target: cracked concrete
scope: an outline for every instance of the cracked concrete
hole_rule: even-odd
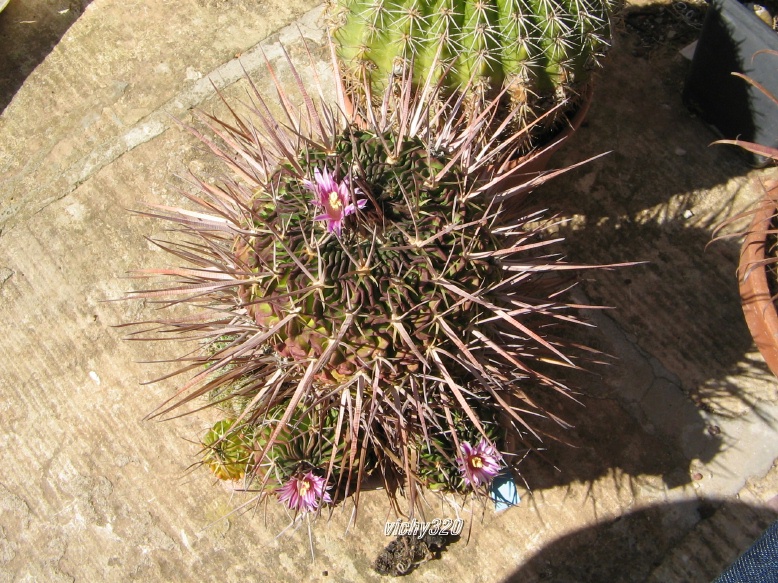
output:
[[[0,324],[5,333],[0,346],[0,457],[6,470],[0,482],[0,581],[378,581],[370,562],[387,543],[382,524],[392,518],[381,491],[365,493],[356,525],[350,525],[351,506],[336,510],[330,520],[289,530],[289,518],[278,507],[231,514],[245,498],[213,483],[205,471],[189,470],[209,415],[199,414],[157,425],[142,418],[175,389],[173,381],[141,385],[168,369],[143,363],[177,355],[175,347],[126,342],[115,325],[142,319],[147,305],[113,301],[134,285],[124,277],[131,269],[162,266],[168,259],[145,243],[161,226],[126,212],[147,203],[176,204],[188,172],[215,174],[222,170],[173,119],[191,122],[190,108],[222,111],[212,83],[232,102],[245,95],[244,71],[265,86],[264,55],[277,63],[282,41],[292,55],[305,61],[300,32],[320,59],[323,40],[319,7],[306,0],[285,3],[244,0],[172,0],[165,2],[95,0],[61,32],[61,39],[24,78],[0,117]],[[588,374],[572,375],[582,403],[561,403],[559,412],[574,425],[567,436],[573,447],[549,443],[545,459],[526,459],[521,505],[506,512],[430,499],[429,517],[461,514],[468,535],[409,576],[409,581],[707,581],[748,545],[762,527],[775,518],[778,390],[751,342],[742,319],[734,276],[738,252],[735,243],[708,244],[713,226],[755,199],[748,180],[765,172],[748,168],[731,150],[707,147],[715,137],[683,108],[679,96],[686,64],[670,47],[637,58],[630,50],[632,38],[622,31],[601,77],[588,121],[555,160],[562,166],[612,149],[612,154],[535,191],[532,200],[571,220],[561,228],[571,260],[592,263],[648,260],[645,266],[582,274],[577,299],[615,307],[583,314],[598,328],[574,333],[615,358]],[[11,30],[23,16],[13,1],[0,16],[0,30]]]

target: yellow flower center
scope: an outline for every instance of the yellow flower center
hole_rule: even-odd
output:
[[[311,483],[307,480],[301,480],[298,491],[300,496],[305,496],[305,495],[311,488]]]
[[[335,210],[339,210],[342,206],[342,204],[339,193],[336,191],[331,191],[329,194],[329,205],[331,209]]]
[[[473,456],[470,462],[472,467],[475,468],[482,468],[483,466],[483,461],[481,457],[477,456]]]

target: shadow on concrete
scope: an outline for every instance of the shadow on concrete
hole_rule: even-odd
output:
[[[710,583],[754,542],[768,526],[778,518],[778,508],[756,507],[741,503],[695,500],[645,508],[567,535],[546,546],[505,579],[502,583],[571,583],[594,582],[623,583]]]
[[[0,108],[0,113],[8,105],[29,74],[44,60],[68,29],[78,18],[92,0],[11,0],[7,7],[0,14]]]
[[[735,273],[739,255],[739,241],[723,240],[710,245],[711,229],[679,216],[658,219],[643,215],[638,221],[626,218],[603,221],[592,227],[589,222],[563,230],[572,260],[587,263],[609,263],[625,256],[647,264],[637,267],[592,275],[583,285],[587,297],[597,304],[616,307],[612,315],[633,345],[656,360],[661,373],[701,405],[707,400],[731,396],[751,407],[757,400],[744,392],[742,378],[770,378],[769,371],[761,359],[748,360],[748,355],[754,351],[753,342],[743,316]],[[728,414],[727,406],[716,409],[719,414]]]
[[[708,10],[708,4],[700,0],[690,0],[684,3],[679,2],[667,3],[663,2],[634,5],[626,5],[619,14],[617,19],[622,31],[630,35],[629,48],[632,56],[649,59],[653,58],[655,54],[670,51],[678,51],[698,39]]]
[[[583,316],[598,329],[573,331],[576,340],[614,357],[607,365],[587,366],[591,374],[572,374],[565,380],[583,394],[576,396],[582,404],[560,403],[553,411],[574,425],[564,437],[576,448],[550,446],[546,460],[527,458],[519,468],[531,489],[542,489],[576,481],[589,482],[610,474],[627,474],[634,485],[650,476],[660,476],[669,489],[692,483],[691,459],[708,464],[725,445],[726,437],[705,419],[704,412],[735,416],[758,405],[761,396],[751,393],[757,381],[772,382],[772,376],[761,358],[753,355],[753,343],[742,313],[735,274],[739,253],[739,242],[725,239],[708,248],[712,227],[695,222],[687,201],[674,201],[675,205],[659,204],[657,209],[636,211],[634,216],[612,212],[580,217],[560,229],[569,261],[592,265],[645,260],[644,265],[605,271],[582,272],[580,302],[615,308],[607,311],[590,311]],[[611,201],[600,199],[606,208]]]
[[[596,328],[570,327],[565,330],[568,341],[596,349],[608,356],[597,362],[580,362],[588,371],[543,370],[573,389],[575,400],[562,398],[556,392],[526,390],[532,399],[571,426],[564,429],[549,419],[532,420],[533,428],[546,436],[539,455],[531,455],[522,460],[517,469],[530,492],[576,483],[592,483],[611,476],[615,483],[629,482],[631,488],[658,487],[657,476],[669,490],[693,484],[697,470],[693,464],[708,464],[728,444],[728,437],[703,414],[710,405],[722,409],[720,402],[752,405],[756,399],[728,380],[733,369],[741,365],[745,353],[751,349],[751,338],[742,317],[736,285],[729,285],[737,255],[736,244],[724,242],[720,254],[703,252],[710,233],[703,229],[681,227],[651,222],[611,228],[562,228],[571,261],[589,264],[619,262],[626,256],[652,262],[645,265],[582,273],[581,291],[569,298],[580,304],[615,306],[615,310],[583,310],[582,317]],[[702,394],[698,383],[717,378],[717,386]],[[754,374],[770,375],[763,363],[754,363]],[[644,255],[646,244],[663,258]],[[676,271],[683,276],[677,281],[672,281]],[[722,341],[722,330],[728,331],[726,341]],[[683,302],[668,291],[683,297]]]
[[[716,137],[712,130],[687,110],[681,99],[688,62],[673,48],[662,46],[646,53],[646,39],[622,28],[598,86],[587,123],[553,161],[555,166],[563,167],[610,150],[610,155],[555,179],[533,193],[529,202],[572,220],[560,228],[568,261],[592,265],[645,260],[645,265],[608,271],[597,270],[581,274],[582,301],[612,307],[613,311],[592,313],[591,320],[601,329],[582,336],[582,343],[616,357],[609,367],[593,367],[594,376],[575,376],[569,384],[581,389],[581,404],[555,403],[551,410],[576,425],[563,437],[577,448],[549,446],[546,461],[528,457],[518,468],[533,490],[579,481],[590,482],[612,473],[626,473],[634,481],[660,475],[669,489],[692,482],[691,460],[710,462],[728,439],[706,421],[703,411],[735,416],[759,403],[759,395],[744,392],[745,379],[768,382],[773,378],[755,351],[742,313],[735,274],[739,255],[739,242],[727,239],[707,248],[713,228],[742,201],[722,200],[719,208],[708,208],[709,192],[750,171],[745,159],[732,149],[708,146]],[[705,207],[706,217],[694,215]]]
[[[637,491],[644,486],[653,490],[658,488],[657,476],[668,490],[690,485],[697,476],[690,460],[709,463],[723,446],[723,439],[708,426],[698,410],[671,386],[664,385],[647,389],[668,400],[662,402],[668,409],[663,427],[656,427],[642,412],[637,403],[630,405],[615,397],[610,398],[589,394],[578,396],[579,403],[571,402],[552,408],[553,413],[575,424],[563,432],[550,428],[548,432],[564,440],[564,445],[547,439],[539,454],[527,456],[518,467],[522,480],[532,493],[577,482],[592,484],[599,480],[611,478],[615,484],[628,484],[631,489]]]
[[[731,178],[744,175],[751,169],[737,148],[709,145],[720,136],[690,111],[683,103],[683,91],[690,64],[679,52],[682,43],[670,43],[649,48],[640,35],[621,23],[614,34],[614,46],[604,64],[604,71],[596,78],[593,101],[586,122],[553,159],[554,166],[563,167],[609,151],[607,156],[549,183],[532,195],[554,209],[585,216],[592,226],[599,220],[619,216],[636,217],[640,212],[666,204],[679,194],[696,193],[728,182]],[[632,8],[627,15],[651,13],[656,4]]]

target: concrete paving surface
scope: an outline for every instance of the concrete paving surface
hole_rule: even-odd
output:
[[[381,492],[368,492],[350,529],[351,506],[336,510],[330,519],[288,530],[289,518],[279,507],[232,513],[244,500],[199,470],[188,471],[209,416],[202,413],[158,424],[142,419],[176,389],[175,381],[142,384],[170,369],[143,362],[174,357],[181,347],[128,342],[117,325],[141,319],[152,306],[112,301],[138,285],[126,273],[170,261],[143,239],[160,233],[162,226],[127,212],[146,203],[177,204],[188,171],[217,177],[220,168],[172,118],[191,121],[191,109],[218,110],[214,84],[233,100],[244,92],[243,69],[261,84],[268,84],[262,54],[280,64],[280,42],[299,57],[303,36],[317,56],[326,48],[320,6],[311,0],[92,0],[12,0],[0,17],[0,353],[0,581],[380,581],[370,564],[385,545],[384,522],[394,519]],[[614,356],[610,363],[575,379],[582,404],[565,408],[571,446],[548,444],[547,460],[529,459],[521,466],[527,484],[520,506],[503,512],[430,499],[429,517],[462,515],[466,532],[437,559],[418,565],[407,581],[709,582],[778,516],[778,386],[754,347],[742,317],[735,279],[738,243],[728,240],[706,247],[715,225],[756,199],[752,179],[762,176],[730,148],[708,146],[716,135],[685,109],[679,96],[688,62],[678,55],[678,42],[648,43],[621,21],[587,121],[554,161],[560,167],[609,150],[607,156],[547,184],[532,195],[535,202],[570,220],[560,227],[571,260],[593,263],[647,261],[640,267],[582,274],[577,297],[615,308],[584,314],[596,326],[581,339]],[[642,2],[627,8],[650,11],[657,6]]]

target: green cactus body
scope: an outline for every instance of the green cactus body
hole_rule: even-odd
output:
[[[285,408],[285,403],[272,407],[263,419],[253,422],[238,422],[234,419],[226,419],[216,422],[203,438],[204,462],[215,476],[222,480],[236,480],[246,477],[279,485],[300,471],[311,469],[326,469],[332,462],[334,475],[338,475],[343,466],[343,456],[350,442],[346,437],[336,435],[337,409],[310,408],[298,407],[290,420],[282,426],[274,442],[257,466],[258,456],[268,443],[268,439],[280,422]]]
[[[251,221],[233,241],[237,269],[247,278],[236,290],[241,312],[266,335],[267,357],[279,370],[294,369],[322,359],[312,383],[316,405],[298,405],[283,425],[279,425],[300,377],[298,372],[279,391],[283,399],[267,398],[262,385],[239,377],[211,396],[244,411],[254,439],[252,449],[257,459],[273,433],[276,438],[263,456],[242,472],[278,485],[301,472],[330,469],[335,484],[344,484],[360,470],[406,456],[395,442],[397,435],[386,432],[387,421],[374,425],[345,413],[342,424],[370,435],[369,443],[354,439],[344,430],[335,435],[340,411],[336,401],[320,395],[356,395],[361,379],[367,384],[361,395],[363,409],[382,408],[385,416],[395,414],[386,403],[424,387],[433,354],[452,354],[459,350],[453,336],[468,340],[493,337],[496,346],[502,327],[478,325],[493,318],[492,303],[512,308],[512,300],[502,292],[507,270],[493,250],[502,248],[502,236],[490,227],[488,198],[465,199],[461,192],[469,177],[457,163],[446,168],[446,158],[437,156],[417,137],[400,138],[391,131],[379,132],[351,128],[333,142],[332,149],[307,148],[296,162],[310,171],[327,169],[339,181],[351,176],[351,190],[368,200],[363,211],[345,219],[342,236],[327,235],[304,178],[294,172],[294,162],[282,163],[272,180],[276,191],[256,190],[250,204]],[[475,443],[484,436],[495,444],[501,442],[488,401],[488,391],[477,382],[461,381],[477,418],[484,420],[484,433],[473,424],[469,414],[455,407],[453,427],[442,417],[422,420],[413,409],[403,413],[402,422],[415,437],[427,431],[431,442],[412,442],[416,452],[413,472],[432,490],[464,491],[466,487],[455,461],[458,455],[452,430],[460,441]],[[467,363],[447,356],[444,366],[450,376],[469,378]],[[220,337],[213,347],[231,351],[229,337]],[[514,381],[502,377],[495,386]],[[446,282],[456,282],[457,293]],[[230,364],[221,370],[231,374]]]
[[[269,193],[257,191],[254,202],[252,237],[236,237],[234,252],[242,269],[257,275],[237,290],[242,306],[259,329],[275,331],[267,340],[281,368],[321,358],[339,335],[338,345],[316,375],[316,392],[343,391],[346,386],[355,394],[359,378],[372,378],[363,407],[377,406],[398,390],[404,395],[418,385],[425,351],[436,346],[456,350],[449,337],[455,329],[466,335],[476,322],[487,317],[487,308],[454,296],[439,283],[442,277],[475,295],[504,281],[505,273],[499,261],[485,257],[501,243],[486,225],[472,228],[487,214],[488,200],[463,202],[459,188],[467,178],[456,164],[440,177],[445,161],[435,158],[418,138],[407,138],[399,145],[395,135],[353,130],[336,142],[332,152],[310,149],[304,155],[307,168],[328,169],[340,178],[360,168],[353,185],[371,201],[360,218],[349,217],[341,237],[324,237],[304,185],[285,167],[278,172],[279,196],[272,200]],[[259,472],[280,483],[306,464],[310,468],[329,467],[332,448],[312,456],[307,444],[331,433],[326,442],[340,442],[332,469],[338,483],[344,483],[347,466],[354,478],[355,464],[344,460],[344,452],[353,447],[364,469],[386,455],[404,456],[381,427],[371,426],[372,444],[344,442],[344,436],[333,435],[339,409],[329,402],[330,412],[321,422],[293,415],[259,465]],[[254,400],[259,386],[247,393],[243,382],[234,383],[240,405],[266,406]],[[266,439],[282,412],[270,412],[259,434]],[[446,471],[445,489],[461,488],[455,465]],[[409,413],[408,421],[416,433],[420,421]],[[320,288],[313,290],[312,276],[320,279]],[[451,460],[457,455],[444,439]],[[410,348],[409,330],[419,351]],[[444,458],[433,452],[439,469]],[[359,313],[346,325],[355,306]],[[465,375],[454,361],[449,366]],[[311,240],[318,233],[315,249]],[[483,393],[474,386],[468,390]]]
[[[330,409],[325,411],[320,407],[309,409],[298,407],[290,420],[284,425],[261,464],[259,478],[269,474],[271,482],[281,484],[298,472],[313,469],[325,470],[332,460],[335,474],[339,473],[348,441],[334,434],[337,421],[337,410]],[[280,422],[284,409],[284,404],[272,408],[268,416],[258,427],[261,438],[256,444],[256,452],[264,448],[270,435]]]
[[[218,479],[225,480],[237,480],[244,477],[252,459],[252,445],[253,437],[250,430],[244,427],[234,427],[235,419],[227,419],[216,422],[213,426],[205,435],[202,442],[204,449],[204,462]]]
[[[434,491],[451,491],[462,492],[467,489],[462,473],[458,469],[457,459],[461,454],[457,450],[453,436],[449,432],[436,434],[427,441],[420,440],[415,446],[417,450],[418,475],[426,487]],[[454,425],[459,443],[466,442],[473,444],[478,443],[484,436],[476,429],[460,414],[454,414]],[[504,432],[493,420],[493,412],[473,403],[474,408],[478,410],[488,439],[493,443],[503,443]]]
[[[337,0],[330,12],[333,34],[346,77],[357,86],[365,77],[376,94],[385,90],[392,75],[396,75],[412,62],[414,83],[419,87],[429,80],[437,84],[446,68],[450,67],[442,82],[449,94],[468,86],[480,93],[482,98],[490,98],[505,88],[510,95],[512,106],[521,109],[522,123],[529,124],[539,115],[575,95],[589,80],[591,73],[608,47],[610,37],[609,0]]]

